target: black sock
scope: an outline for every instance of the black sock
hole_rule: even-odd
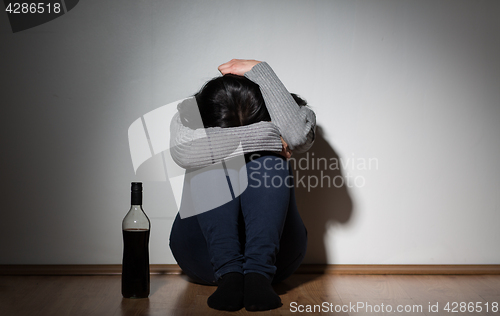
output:
[[[225,274],[219,279],[218,283],[218,287],[216,291],[208,298],[207,303],[209,307],[219,310],[234,311],[240,310],[243,306],[243,300],[244,278],[243,274],[235,272],[231,272],[226,274]]]
[[[244,281],[245,281],[244,288],[244,305],[246,310],[251,311],[261,311],[273,309],[282,306],[281,300],[272,287],[271,282],[268,278],[261,274],[257,273],[246,273]]]

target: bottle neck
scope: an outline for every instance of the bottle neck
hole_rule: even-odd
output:
[[[132,192],[131,197],[131,205],[142,205],[142,192]]]

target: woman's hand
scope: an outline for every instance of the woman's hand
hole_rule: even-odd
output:
[[[243,76],[244,74],[252,69],[254,65],[255,65],[261,62],[260,61],[254,60],[232,59],[232,60],[221,65],[218,68],[222,75],[229,74],[227,73]]]
[[[288,146],[288,145],[284,140],[282,137],[280,137],[283,145],[282,150],[279,154],[286,158],[287,159],[291,158],[292,154],[292,152]]]

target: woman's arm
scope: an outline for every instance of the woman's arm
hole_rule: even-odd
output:
[[[219,128],[221,127],[192,129],[184,125],[181,121],[179,113],[172,118],[171,127],[170,152],[173,159],[178,165],[184,168],[195,168],[204,167],[220,161],[226,158],[231,158],[246,153],[264,150],[269,151],[280,152],[283,148],[278,127],[270,122],[260,122],[245,126],[226,128]]]
[[[257,64],[249,71],[245,73],[245,76],[259,85],[272,121],[277,125],[281,132],[283,138],[294,152],[302,152],[306,151],[311,147],[314,140],[314,132],[316,121],[314,112],[306,106],[300,107],[296,102],[269,65],[265,61]]]
[[[171,156],[178,165],[184,168],[195,168],[208,166],[225,158],[230,158],[245,153],[260,151],[270,151],[279,152],[288,159],[291,154],[287,146],[295,152],[305,152],[311,147],[314,140],[315,118],[314,112],[306,107],[299,107],[290,94],[267,63],[253,60],[233,60],[218,67],[222,74],[231,73],[245,76],[259,85],[272,120],[272,122],[261,122],[245,126],[230,128],[204,128],[193,129],[186,126],[181,122],[179,114],[175,115],[171,123]],[[243,152],[237,150],[240,143]]]
[[[254,82],[259,85],[272,121],[280,129],[281,135],[292,151],[297,152],[305,152],[313,145],[316,120],[314,112],[308,107],[300,107],[296,102],[269,65],[265,62],[261,62],[254,60],[240,60],[234,59],[218,67],[222,74],[231,73],[238,75],[243,75]]]

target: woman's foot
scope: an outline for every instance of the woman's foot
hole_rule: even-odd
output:
[[[244,305],[243,296],[244,282],[244,278],[243,274],[235,272],[231,272],[224,275],[219,279],[218,283],[218,287],[216,291],[208,298],[207,303],[209,307],[219,310],[234,311],[240,310]]]
[[[244,283],[244,305],[246,310],[251,311],[261,311],[273,309],[277,308],[283,305],[280,298],[273,289],[271,285],[271,281],[263,275],[258,273],[249,273],[245,274]]]

